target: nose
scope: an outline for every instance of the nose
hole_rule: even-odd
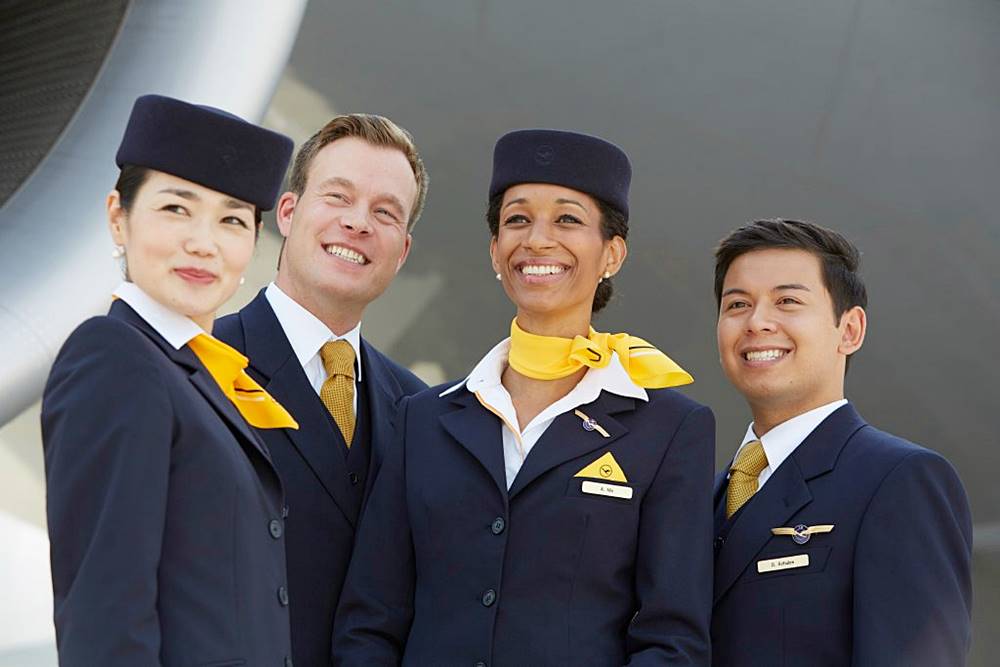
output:
[[[754,306],[746,321],[747,333],[772,333],[776,331],[777,326],[773,311],[765,306],[759,304]]]
[[[536,222],[531,224],[524,239],[524,243],[525,247],[535,250],[551,248],[555,243],[550,233],[549,224],[542,222]]]
[[[184,242],[183,246],[185,251],[191,254],[205,257],[214,256],[218,251],[218,245],[214,233],[215,228],[210,219],[206,218],[200,218],[189,226],[189,232]]]
[[[352,209],[342,211],[339,217],[340,226],[347,231],[362,235],[367,234],[371,232],[371,224],[364,210],[357,208],[350,208]]]

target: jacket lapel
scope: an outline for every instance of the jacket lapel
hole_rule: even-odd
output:
[[[246,349],[254,374],[268,392],[291,413],[299,425],[299,429],[280,429],[281,432],[313,471],[320,483],[352,524],[352,513],[347,510],[351,505],[346,486],[340,479],[346,477],[340,474],[345,464],[343,455],[326,411],[300,365],[282,328],[262,291],[257,297],[240,312],[245,337]]]
[[[487,470],[503,497],[507,497],[506,479],[501,430],[501,422],[497,416],[480,405],[475,394],[463,387],[456,392],[452,401],[458,408],[439,417],[442,426]]]
[[[188,347],[184,346],[178,350],[173,348],[162,336],[129,306],[121,300],[116,300],[112,305],[109,315],[125,321],[140,330],[156,344],[172,362],[188,371],[191,382],[211,406],[243,440],[267,461],[271,463],[270,456],[260,439],[231,402],[224,394],[214,379]]]
[[[395,418],[396,413],[393,409],[401,397],[402,390],[394,376],[386,366],[377,352],[362,338],[361,342],[362,354],[362,385],[367,387],[369,401],[368,406],[370,417],[370,440],[371,470],[376,470],[384,455],[383,449],[394,438]],[[369,481],[374,475],[369,475]]]
[[[561,414],[551,424],[528,454],[511,487],[509,494],[511,499],[540,476],[561,464],[607,446],[628,432],[627,428],[609,415],[635,409],[635,399],[621,396],[602,391],[601,395],[593,402],[578,408],[608,433],[607,438],[597,430],[589,431],[583,428],[583,420],[572,411]]]
[[[838,409],[823,421],[795,450],[779,467],[736,517],[717,556],[715,571],[714,598],[715,604],[729,590],[771,537],[770,528],[782,526],[813,499],[808,485],[809,481],[832,470],[843,447],[856,430],[864,426],[864,422],[850,404]],[[718,476],[716,490],[722,489]]]

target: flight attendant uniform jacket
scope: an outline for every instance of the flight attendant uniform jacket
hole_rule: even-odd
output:
[[[187,345],[176,349],[130,306],[118,299],[107,316],[87,320],[69,337],[58,355],[45,388],[41,418],[47,482],[47,512],[50,537],[56,632],[61,666],[287,666],[291,665],[283,532],[283,491],[265,447]]]
[[[648,390],[648,402],[603,391],[596,400],[579,408],[601,428],[589,430],[572,410],[557,416],[528,454],[509,490],[506,483],[500,419],[481,405],[476,395],[466,387],[439,397],[440,387],[404,399],[398,421],[400,443],[388,452],[364,516],[338,612],[334,641],[335,664],[342,665],[639,665],[709,665],[708,633],[711,590],[711,491],[715,424],[710,410],[672,390]],[[628,480],[614,485],[576,475],[609,452]],[[614,495],[586,493],[583,486],[604,484]]]

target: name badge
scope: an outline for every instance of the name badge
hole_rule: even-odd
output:
[[[633,498],[633,488],[629,486],[617,485],[608,484],[594,481],[582,481],[581,492],[590,494],[599,495],[629,500]]]
[[[757,566],[758,573],[764,573],[809,566],[809,554],[799,554],[801,555],[789,556],[766,560],[758,561]]]

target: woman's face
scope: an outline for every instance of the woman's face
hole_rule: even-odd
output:
[[[118,191],[114,191],[109,195],[107,204],[111,234],[115,243],[124,247],[129,279],[158,302],[191,319],[210,332],[216,310],[233,294],[253,253],[255,242],[255,211],[253,205],[172,175],[152,170],[134,197],[131,211],[122,209]]]
[[[619,236],[606,241],[601,230],[601,214],[596,201],[587,194],[557,185],[528,183],[512,186],[504,194],[500,208],[498,234],[491,242],[490,253],[494,270],[500,274],[505,291],[517,307],[520,325],[525,327],[524,315],[534,321],[564,322],[573,328],[581,321],[589,322],[594,294],[601,278],[606,271],[613,276],[619,269],[626,255],[625,241]]]

